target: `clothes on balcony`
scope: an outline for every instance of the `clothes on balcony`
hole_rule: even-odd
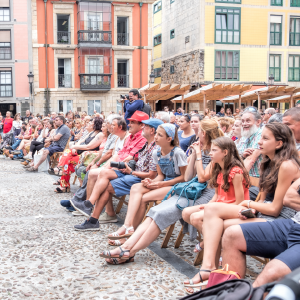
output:
[[[125,115],[124,117],[127,124],[128,126],[129,122],[127,119],[131,117],[134,113],[136,111],[143,111],[143,107],[144,103],[142,100],[133,100],[135,101],[126,100],[124,103],[124,111]]]

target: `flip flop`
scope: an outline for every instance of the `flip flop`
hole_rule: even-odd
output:
[[[192,279],[190,279],[188,284],[185,284],[184,282],[184,286],[187,287],[193,288],[196,287],[200,287],[204,285],[207,285],[208,281],[209,280],[203,281],[203,280],[200,272],[202,271],[203,272],[207,272],[211,273],[213,271],[211,270],[207,270],[201,269],[199,270],[200,282],[198,283],[194,283]]]
[[[121,227],[125,227],[126,230],[125,233],[126,234],[120,235],[116,232],[112,233],[113,234],[106,236],[111,240],[117,240],[125,238],[130,238],[131,236],[134,232],[129,233],[129,230],[134,230],[134,227],[133,226],[129,227],[127,227],[124,225]]]
[[[200,287],[200,289],[191,288],[193,289],[193,292],[192,293],[187,290],[187,288],[183,290],[188,294],[191,295],[202,290],[202,287]]]
[[[121,253],[119,255],[113,256],[111,255],[110,251],[102,251],[104,252],[100,253],[100,257],[105,258],[116,258],[121,259],[124,255],[124,253],[129,252],[131,251],[129,250],[123,250],[120,246],[119,248],[121,249]]]
[[[109,262],[105,261],[109,264],[113,265],[117,265],[127,263],[134,262],[134,255],[133,257],[129,257],[127,260],[121,259],[111,258],[109,259],[113,262]]]
[[[109,245],[114,246],[120,246],[124,244],[125,243],[122,243],[118,240],[109,240],[108,243]],[[127,240],[127,239],[128,238],[124,239]]]

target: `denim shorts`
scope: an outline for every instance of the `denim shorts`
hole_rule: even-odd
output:
[[[245,223],[240,225],[244,235],[247,245],[247,255],[253,255],[272,259],[274,258],[279,260],[286,264],[292,271],[299,267],[300,267],[300,224],[297,223],[290,219],[280,219],[272,222]]]
[[[114,189],[115,193],[116,196],[119,197],[130,194],[130,190],[132,186],[133,185],[141,182],[141,179],[140,178],[133,175],[130,175],[124,174],[121,172],[117,170],[115,170],[116,174],[118,177],[119,178],[110,181],[111,184]]]

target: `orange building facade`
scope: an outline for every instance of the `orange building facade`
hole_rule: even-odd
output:
[[[155,0],[133,1],[80,1],[66,0],[60,1],[32,0],[32,25],[34,89],[34,113],[44,113],[52,111],[65,113],[70,110],[81,112],[85,111],[92,115],[94,111],[104,111],[105,115],[111,111],[117,112],[121,110],[120,94],[127,94],[131,88],[139,88],[147,84],[151,68],[152,32],[152,4]]]

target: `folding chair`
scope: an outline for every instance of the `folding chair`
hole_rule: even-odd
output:
[[[71,137],[69,137],[69,138],[63,152],[57,152],[53,154],[50,158],[50,168],[54,168],[58,163],[60,157],[63,153],[65,150],[69,149],[69,144]]]

